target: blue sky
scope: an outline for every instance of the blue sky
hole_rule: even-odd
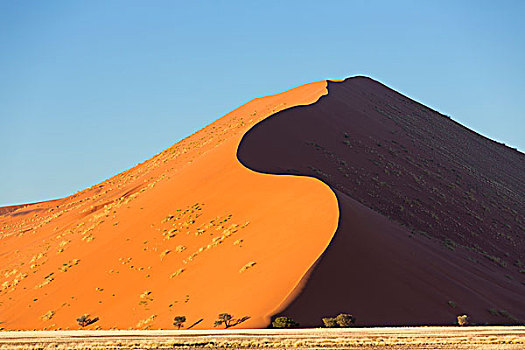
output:
[[[145,160],[253,98],[275,93],[312,81],[367,75],[447,115],[474,130],[520,150],[525,150],[525,20],[525,1],[199,1],[0,1],[0,206],[62,197],[102,181]]]

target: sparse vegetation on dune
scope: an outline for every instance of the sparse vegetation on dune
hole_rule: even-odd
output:
[[[474,322],[523,323],[523,302],[512,296],[523,294],[523,221],[519,182],[523,168],[522,155],[514,151],[509,155],[504,147],[452,127],[452,121],[371,80],[357,78],[338,98],[337,105],[354,104],[344,111],[325,109],[349,124],[326,128],[322,124],[332,118],[320,118],[309,128],[306,116],[290,125],[294,133],[300,148],[280,147],[288,152],[267,152],[273,161],[290,151],[298,156],[278,168],[295,176],[269,176],[254,174],[238,163],[241,137],[260,120],[285,108],[313,103],[326,92],[324,81],[251,102],[140,165],[67,198],[0,211],[0,305],[5,329],[33,328],[56,329],[74,326],[78,313],[90,310],[102,319],[93,327],[160,328],[212,328],[215,317],[207,301],[219,300],[226,310],[247,310],[255,302],[259,313],[237,319],[225,312],[219,315],[214,326],[232,331],[234,326],[267,327],[262,320],[297,286],[297,282],[312,268],[303,292],[289,305],[300,305],[296,311],[281,310],[303,324],[310,322],[320,326],[319,314],[310,318],[310,309],[299,304],[309,294],[314,302],[338,304],[325,310],[351,310],[363,322],[378,324],[393,315],[406,321],[447,314],[446,322],[466,325],[469,317],[454,319],[459,313],[468,312]],[[332,346],[361,344],[327,339],[325,343],[307,338],[264,342],[245,340],[254,346]],[[426,308],[411,307],[405,312],[388,309],[392,305],[408,305],[412,300],[439,300],[430,306],[445,312],[410,314]],[[343,314],[321,320],[327,328],[344,328],[354,325],[354,316]],[[219,346],[225,342],[198,339],[172,343],[168,346]],[[272,323],[273,328],[294,328],[300,325],[289,317],[276,317]],[[477,281],[479,275],[493,282],[465,287],[464,293],[449,281]],[[495,296],[473,311],[467,304],[485,293]],[[272,293],[238,293],[259,283],[271,289]],[[368,295],[366,287],[384,294],[373,299],[351,297]],[[451,293],[436,299],[433,282]],[[340,231],[333,235],[339,223],[351,233],[345,242]],[[388,278],[404,275],[425,288],[415,288],[406,280]],[[316,272],[336,282],[316,284]],[[89,314],[77,319],[82,329],[90,324]],[[365,344],[395,344],[377,337]],[[372,307],[378,307],[373,317],[359,317]],[[315,177],[330,185],[304,178],[300,175]],[[344,307],[349,299],[357,307]],[[252,346],[233,341],[232,346]],[[280,146],[278,138],[272,139],[273,146]],[[337,333],[342,329],[322,330]]]
[[[85,314],[76,319],[78,325],[83,328],[98,321],[99,319],[98,317],[92,318],[91,318],[89,314]]]
[[[276,203],[286,203],[302,213],[319,210],[319,203],[302,203],[300,199],[289,198],[287,191],[294,188],[309,194],[313,198],[331,198],[322,207],[327,217],[286,224],[283,228],[291,232],[296,229],[306,232],[317,224],[316,235],[332,235],[337,203],[330,197],[330,191],[318,184],[300,186],[292,179],[276,183],[285,190],[269,197],[253,195],[253,189],[268,193],[275,190],[275,180],[246,171],[235,157],[238,144],[246,131],[259,121],[276,112],[295,105],[313,103],[325,90],[325,81],[297,88],[293,91],[252,101],[148,160],[101,183],[62,199],[0,210],[0,305],[4,329],[24,328],[57,329],[71,327],[81,310],[93,310],[101,320],[94,326],[106,329],[125,325],[125,328],[173,327],[171,318],[162,316],[168,311],[184,312],[195,328],[212,328],[214,316],[192,300],[217,299],[226,300],[228,305],[248,305],[248,301],[236,300],[237,290],[252,282],[255,275],[268,279],[273,273],[264,262],[269,259],[259,252],[261,243],[277,250],[276,245],[266,237],[268,227],[279,221],[280,211],[272,209],[265,218],[258,215],[258,206],[273,208]],[[319,252],[314,252],[299,266],[289,267],[285,272],[288,280],[297,280]],[[193,280],[195,275],[215,275],[225,273],[220,282],[206,289]],[[274,305],[279,296],[260,294],[249,298],[265,305]],[[255,315],[251,326],[264,327],[261,315]],[[302,242],[297,236],[293,245],[318,245]],[[152,293],[144,298],[139,297],[146,288]],[[49,311],[54,311],[53,317],[40,318]],[[214,181],[225,173],[230,174],[222,181]],[[169,295],[165,290],[176,290],[177,296]],[[221,255],[227,255],[229,261],[225,265]],[[224,283],[229,283],[230,288],[219,288]],[[220,163],[222,168],[207,166]],[[229,266],[227,270],[221,271],[222,265]],[[129,309],[137,311],[131,317]],[[246,265],[243,275],[238,273]],[[257,261],[256,266],[246,264]]]
[[[302,292],[283,312],[297,317],[300,322],[313,326],[309,305],[316,305],[316,309],[351,309],[358,315],[368,313],[362,325],[411,324],[416,318],[422,323],[442,324],[456,321],[451,311],[458,305],[456,312],[467,312],[479,324],[516,324],[513,320],[498,313],[487,314],[486,309],[496,304],[521,322],[525,321],[525,299],[514,296],[525,295],[524,279],[518,261],[523,261],[525,212],[521,204],[523,195],[521,180],[525,171],[525,157],[474,132],[409,98],[367,77],[353,77],[340,82],[328,82],[328,93],[316,104],[286,110],[251,129],[245,136],[238,150],[239,159],[251,169],[263,173],[314,177],[331,187],[339,201],[340,214],[338,230],[325,253],[313,269]],[[447,290],[454,304],[431,302],[440,296],[439,290]],[[420,304],[400,312],[400,305],[411,305],[416,299]],[[458,287],[458,281],[469,281],[463,289]],[[284,151],[280,152],[262,152],[267,148]],[[334,326],[333,320],[326,320],[329,326]],[[439,284],[439,288],[427,288]]]
[[[334,328],[338,327],[338,325],[335,319],[336,318],[330,317],[326,317],[328,318],[322,318],[323,325],[328,328]]]
[[[284,316],[282,316],[275,318],[275,319],[272,323],[272,328],[297,328],[300,326],[299,323],[295,322],[292,318]]]
[[[457,316],[457,322],[459,326],[465,326],[469,325],[470,320],[468,316],[469,315],[459,315],[461,316]]]
[[[226,328],[230,327],[232,323],[232,317],[230,314],[226,313],[222,313],[218,315],[217,319],[214,324],[214,327],[217,327],[222,325]]]
[[[241,268],[239,272],[241,272],[241,273],[251,268],[256,265],[256,262],[252,261],[246,264]]]
[[[354,316],[347,314],[341,313],[343,314],[340,314],[335,317],[331,317],[323,318],[322,321],[325,327],[330,328],[340,327],[343,328],[350,327],[354,325],[356,320]]]
[[[179,329],[183,326],[186,321],[186,317],[184,316],[175,316],[174,319],[173,325],[177,327]]]

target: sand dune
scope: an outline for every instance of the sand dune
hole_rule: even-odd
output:
[[[147,161],[104,182],[63,199],[0,209],[0,329],[79,329],[75,319],[85,313],[99,319],[87,329],[171,329],[174,315],[186,315],[185,328],[211,329],[218,313],[227,312],[244,321],[234,328],[263,328],[277,315],[289,315],[305,326],[321,326],[321,317],[347,312],[356,315],[359,325],[454,324],[457,314],[468,313],[476,324],[507,324],[525,321],[524,240],[524,154],[487,139],[369,78],[357,77],[338,82],[320,81],[247,103]]]
[[[93,187],[61,200],[25,206],[11,211],[5,210],[1,217],[0,262],[2,277],[0,299],[0,327],[7,329],[77,329],[76,318],[87,312],[100,320],[87,328],[154,328],[171,328],[174,315],[187,316],[186,327],[200,321],[194,328],[211,328],[219,312],[229,312],[236,318],[249,317],[237,327],[265,327],[273,313],[290,294],[305,273],[323,252],[336,229],[338,218],[337,200],[328,186],[313,178],[276,176],[256,173],[243,167],[236,158],[236,151],[242,135],[254,124],[277,111],[295,105],[315,102],[326,90],[326,81],[302,86],[280,94],[253,100],[148,161]]]
[[[458,314],[469,313],[473,322],[495,324],[519,323],[525,320],[525,281],[522,263],[525,259],[524,194],[525,155],[481,136],[369,78],[357,77],[340,82],[329,82],[328,93],[313,105],[296,107],[280,112],[258,124],[244,136],[238,151],[239,159],[249,168],[265,173],[306,175],[318,178],[328,184],[337,196],[340,207],[340,221],[336,235],[309,277],[302,292],[282,313],[291,316],[303,325],[316,326],[321,318],[343,312],[353,313],[362,325],[409,325],[452,324]]]

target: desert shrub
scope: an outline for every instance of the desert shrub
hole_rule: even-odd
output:
[[[333,328],[340,327],[344,328],[352,326],[355,322],[355,317],[352,316],[354,315],[346,314],[339,314],[338,316],[334,317],[327,317],[322,319],[324,326],[328,328]]]
[[[233,316],[227,313],[222,313],[218,315],[218,319],[215,321],[214,326],[215,327],[219,326],[223,324],[224,324],[225,328],[227,328],[231,326],[232,317]]]
[[[174,319],[173,325],[177,327],[178,327],[179,330],[183,325],[185,321],[186,323],[186,317],[184,316],[175,316]]]
[[[241,268],[239,272],[241,273],[254,266],[255,264],[256,266],[256,262],[252,261],[248,263]]]
[[[91,319],[90,319],[88,314],[84,314],[76,320],[78,324],[82,327],[84,327],[91,323]]]
[[[322,321],[325,327],[328,328],[334,328],[338,327],[338,325],[336,319],[337,318],[326,317],[328,318],[322,318]]]
[[[461,316],[457,316],[457,321],[458,325],[463,326],[465,326],[469,324],[469,319],[468,315],[459,315]]]
[[[281,317],[277,317],[272,323],[272,327],[275,328],[295,328],[299,327],[299,323],[296,322],[292,319],[288,317],[282,316]]]
[[[352,315],[348,314],[339,314],[335,319],[339,327],[348,327],[352,326],[355,322],[355,319]]]

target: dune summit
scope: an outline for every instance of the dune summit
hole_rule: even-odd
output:
[[[76,319],[85,313],[99,319],[86,328],[172,329],[174,315],[186,315],[185,328],[212,328],[219,312],[228,312],[238,321],[237,328],[267,328],[273,316],[289,315],[304,326],[321,326],[321,318],[344,312],[355,315],[359,325],[401,325],[454,324],[457,315],[468,313],[476,324],[517,324],[525,321],[525,266],[524,187],[525,155],[479,135],[436,112],[367,77],[353,77],[340,82],[324,81],[308,84],[274,95],[253,100],[147,161],[100,184],[60,200],[0,208],[0,284],[0,329],[78,329]]]
[[[313,325],[323,315],[346,311],[356,314],[361,325],[401,325],[448,324],[455,314],[469,314],[473,322],[495,324],[517,323],[525,320],[525,259],[524,194],[525,154],[488,139],[369,78],[356,77],[340,82],[328,82],[328,94],[311,106],[301,106],[282,111],[261,122],[245,135],[238,152],[239,159],[249,168],[265,173],[306,175],[317,178],[329,185],[337,196],[340,210],[340,219],[337,232],[310,276],[303,291],[283,312],[305,325]]]

